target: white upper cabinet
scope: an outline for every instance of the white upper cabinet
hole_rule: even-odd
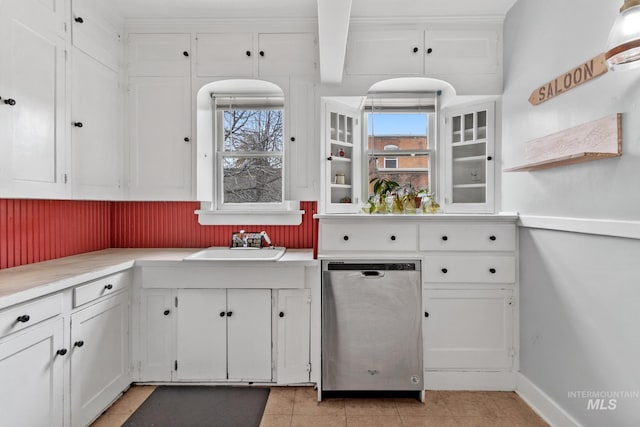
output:
[[[74,49],[72,58],[71,105],[71,170],[69,177],[73,187],[73,197],[85,199],[112,199],[121,197],[122,130],[121,125],[121,100],[119,78],[117,73],[78,49]]]
[[[134,76],[191,77],[191,42],[189,34],[129,34],[128,55],[128,76]]]
[[[117,71],[119,69],[122,52],[119,29],[106,16],[108,12],[99,6],[100,3],[90,0],[72,0],[72,14],[71,18],[72,30],[72,37],[73,45],[100,62],[110,68]]]
[[[346,73],[350,75],[420,75],[423,71],[423,31],[417,30],[396,30],[394,31],[363,31],[351,32],[348,37],[346,60]]]
[[[197,77],[222,77],[283,76],[305,76],[314,75],[317,69],[318,53],[316,35],[312,33],[262,33],[256,34],[248,32],[242,33],[200,33],[196,35],[197,45],[197,56],[195,68]]]
[[[61,198],[66,196],[65,175],[65,132],[67,128],[65,112],[65,40],[59,36],[63,27],[60,18],[62,2],[50,1],[7,0],[0,3],[0,55],[2,62],[0,75],[0,197],[38,197]]]

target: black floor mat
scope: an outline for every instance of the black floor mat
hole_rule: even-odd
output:
[[[259,427],[269,393],[269,388],[206,386],[159,386],[154,391],[140,407],[128,418],[122,427]]]

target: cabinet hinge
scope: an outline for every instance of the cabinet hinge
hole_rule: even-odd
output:
[[[516,306],[515,305],[515,302],[514,297],[509,297],[508,300],[508,305],[512,307]]]
[[[178,362],[176,359],[174,362],[174,371],[177,371],[178,369]]]
[[[510,357],[513,358],[515,357],[516,353],[515,349],[513,348],[511,348],[510,351]]]
[[[141,377],[142,363],[141,361],[138,361],[138,378],[140,378]]]
[[[307,304],[311,304],[312,300],[312,296],[310,294],[307,299]]]
[[[64,31],[65,32],[69,31],[68,30],[67,23],[65,23],[67,22],[63,23]]]
[[[178,306],[178,297],[176,296],[174,300],[174,304],[177,309]]]
[[[312,371],[312,367],[311,363],[308,363],[306,366],[306,371],[309,373],[313,372]]]
[[[66,184],[68,183],[68,176],[65,172],[65,174],[63,174],[63,183]]]

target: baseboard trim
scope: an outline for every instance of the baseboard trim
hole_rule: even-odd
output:
[[[518,221],[518,225],[522,227],[554,230],[561,231],[617,237],[635,239],[640,239],[640,221],[609,220],[581,218],[559,217],[528,215],[520,215]]]
[[[431,371],[425,370],[424,375],[425,390],[472,390],[495,391],[511,391],[515,390],[516,382],[515,373],[510,371],[496,372],[466,371]]]
[[[549,396],[521,373],[517,373],[516,378],[516,393],[540,416],[552,427],[582,427],[582,425],[577,421],[561,407]]]

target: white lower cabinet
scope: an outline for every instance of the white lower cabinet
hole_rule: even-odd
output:
[[[71,398],[71,427],[85,426],[105,409],[131,382],[129,370],[129,338],[128,334],[129,322],[129,299],[128,292],[124,292],[71,314],[70,368],[71,378],[70,384]]]
[[[248,381],[271,381],[272,376],[271,357],[271,289],[179,289],[178,294],[177,323],[177,359],[176,380],[223,380]]]
[[[454,289],[424,289],[423,296],[424,320],[423,324],[424,344],[424,365],[427,370],[447,369],[456,370],[505,370],[513,367],[513,324],[514,320],[512,299],[513,291],[509,289],[468,290]]]
[[[140,361],[139,365],[138,380],[155,381],[171,381],[174,368],[175,354],[175,315],[173,290],[161,289],[145,289],[142,295],[140,317],[139,315],[140,330],[138,347]]]
[[[63,355],[56,352],[63,349],[63,320],[59,318],[28,329],[18,335],[9,337],[0,341],[0,404],[1,424],[14,427],[25,427],[42,426],[61,427],[63,423]]]
[[[310,316],[311,296],[310,289],[293,289],[291,290],[278,290],[278,296],[277,311],[278,315],[277,326],[277,384],[284,384],[310,382]]]

